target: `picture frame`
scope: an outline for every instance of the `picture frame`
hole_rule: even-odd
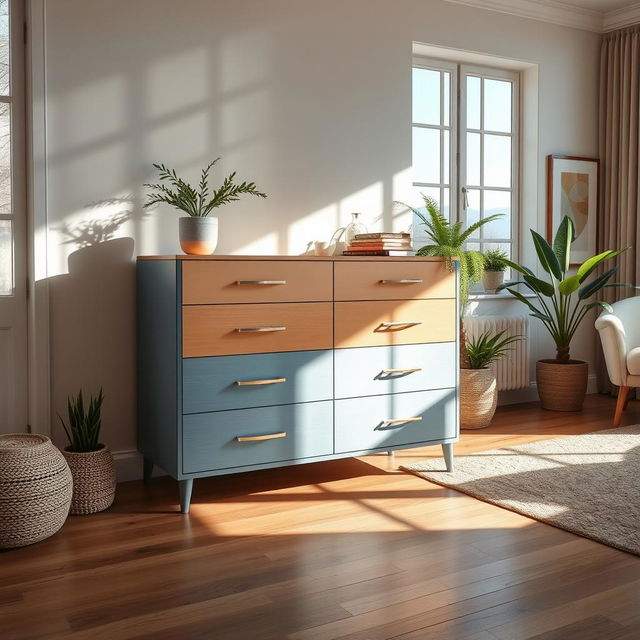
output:
[[[599,159],[595,158],[553,154],[547,156],[547,191],[546,236],[548,242],[552,244],[554,233],[563,217],[567,215],[573,220],[576,233],[576,237],[571,250],[572,266],[578,265],[596,253],[597,237]]]

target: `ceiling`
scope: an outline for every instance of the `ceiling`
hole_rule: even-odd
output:
[[[499,12],[596,32],[605,32],[640,23],[640,0],[446,0],[451,2]]]

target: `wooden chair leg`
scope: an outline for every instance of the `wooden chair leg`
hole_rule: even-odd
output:
[[[620,424],[623,412],[627,404],[630,387],[626,386],[620,386],[619,388],[618,395],[614,417],[613,424],[614,427],[618,427]]]
[[[626,410],[628,406],[631,395],[630,391],[627,395],[626,399],[624,404],[623,411],[627,411]]]

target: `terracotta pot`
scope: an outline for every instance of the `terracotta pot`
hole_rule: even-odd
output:
[[[588,363],[583,361],[571,360],[567,363],[559,363],[555,360],[539,360],[536,366],[536,382],[542,408],[553,411],[578,411],[582,409],[588,381]]]
[[[486,428],[490,423],[495,413],[497,404],[497,385],[495,371],[490,368],[485,369],[460,369],[460,429],[479,429]]]
[[[500,271],[484,271],[482,280],[485,292],[490,293],[496,293],[496,288],[503,283],[504,279],[504,272]]]
[[[216,248],[218,240],[218,217],[190,217],[183,217],[179,219],[179,235],[180,245],[184,253],[191,255],[212,255]]]
[[[116,487],[116,476],[114,459],[109,449],[104,445],[100,444],[100,449],[92,452],[72,452],[65,449],[63,453],[71,471],[73,479],[73,494],[70,513],[76,515],[85,515],[105,510],[113,504]]]

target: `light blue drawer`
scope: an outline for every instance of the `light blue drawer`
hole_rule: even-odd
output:
[[[191,473],[327,455],[333,454],[333,401],[320,402],[189,415],[183,416],[183,473]],[[284,432],[286,437],[260,440],[238,441],[238,437],[272,436]]]
[[[333,352],[325,350],[195,358],[183,359],[183,414],[221,410],[306,402],[331,399],[333,395]],[[266,384],[236,384],[269,380],[282,380],[286,381]]]
[[[456,415],[456,403],[455,388],[422,392],[379,396],[341,400],[335,401],[335,453],[342,453],[380,448],[385,449],[400,445],[442,440],[457,437]],[[399,420],[408,418],[422,418],[418,421],[387,424],[386,420]]]
[[[454,387],[456,383],[456,344],[452,342],[415,345],[386,346],[340,349],[335,351],[335,398],[343,398],[416,391]],[[393,370],[410,370],[404,373]]]

